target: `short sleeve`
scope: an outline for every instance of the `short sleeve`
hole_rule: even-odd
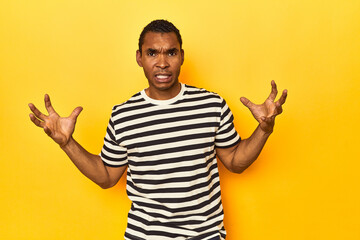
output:
[[[123,166],[127,164],[127,148],[118,143],[120,142],[116,140],[116,134],[114,126],[114,124],[111,117],[107,128],[106,135],[104,139],[104,144],[100,154],[100,156],[105,165],[112,167],[119,167]]]
[[[228,148],[234,146],[241,141],[241,139],[236,130],[233,123],[234,118],[232,113],[230,109],[226,103],[225,100],[221,98],[221,110],[220,123],[218,129],[216,133],[215,142],[215,146],[218,148]]]

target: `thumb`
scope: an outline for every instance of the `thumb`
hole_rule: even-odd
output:
[[[240,100],[243,104],[244,105],[249,108],[253,105],[254,105],[250,100],[244,97],[241,97]]]
[[[50,137],[51,137],[52,133],[50,129],[45,125],[43,129],[46,134]]]
[[[77,107],[77,109],[76,107],[70,115],[69,118],[74,119],[72,120],[76,120],[78,116],[81,112],[83,109],[82,107]]]

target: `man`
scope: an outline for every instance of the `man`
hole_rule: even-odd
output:
[[[156,20],[146,26],[140,36],[136,59],[139,66],[143,68],[150,87],[138,93],[122,104],[114,106],[104,141],[104,145],[100,155],[94,155],[86,151],[72,136],[77,118],[83,108],[77,107],[68,118],[61,118],[52,107],[49,96],[45,94],[45,105],[49,115],[42,114],[33,104],[29,104],[31,111],[30,117],[34,124],[42,128],[65,152],[82,173],[104,189],[114,186],[127,168],[127,192],[132,204],[128,217],[128,224],[124,239],[199,239],[204,240],[225,239],[226,233],[224,228],[219,179],[216,155],[228,169],[239,174],[255,161],[269,136],[273,131],[275,116],[281,113],[287,94],[285,89],[279,100],[274,102],[278,91],[273,80],[271,94],[262,105],[257,105],[243,97],[240,101],[248,107],[259,124],[250,138],[241,140],[234,127],[232,114],[225,101],[217,94],[180,83],[178,78],[184,59],[181,36],[178,29],[170,22],[163,20]]]

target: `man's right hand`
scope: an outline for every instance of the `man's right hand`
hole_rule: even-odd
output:
[[[63,118],[65,117],[60,117],[58,113],[54,110],[51,104],[50,97],[46,94],[44,99],[46,108],[49,115],[47,116],[42,113],[30,102],[29,107],[33,113],[30,114],[30,118],[33,123],[37,126],[43,128],[46,134],[62,147],[64,147],[69,141],[74,131],[76,122],[78,116],[82,110],[82,107],[78,107],[73,110],[69,117]]]
[[[52,106],[48,95],[46,93],[45,98],[45,106],[48,112],[48,117],[42,113],[30,102],[29,106],[32,112],[30,116],[31,121],[37,126],[44,129],[45,133],[52,138],[55,142],[59,144],[62,149],[69,157],[75,165],[84,175],[103,188],[108,188],[114,186],[119,180],[128,166],[126,165],[119,167],[111,167],[105,166],[100,156],[98,155],[91,154],[72,138],[72,135],[74,131],[77,118],[82,110],[82,107],[75,108],[69,117],[64,118],[59,116]]]

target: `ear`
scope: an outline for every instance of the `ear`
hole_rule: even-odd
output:
[[[142,63],[141,54],[139,50],[137,50],[136,53],[136,60],[139,66],[142,67],[143,67]]]
[[[184,60],[184,51],[182,48],[180,52],[181,52],[181,66],[183,64]]]

